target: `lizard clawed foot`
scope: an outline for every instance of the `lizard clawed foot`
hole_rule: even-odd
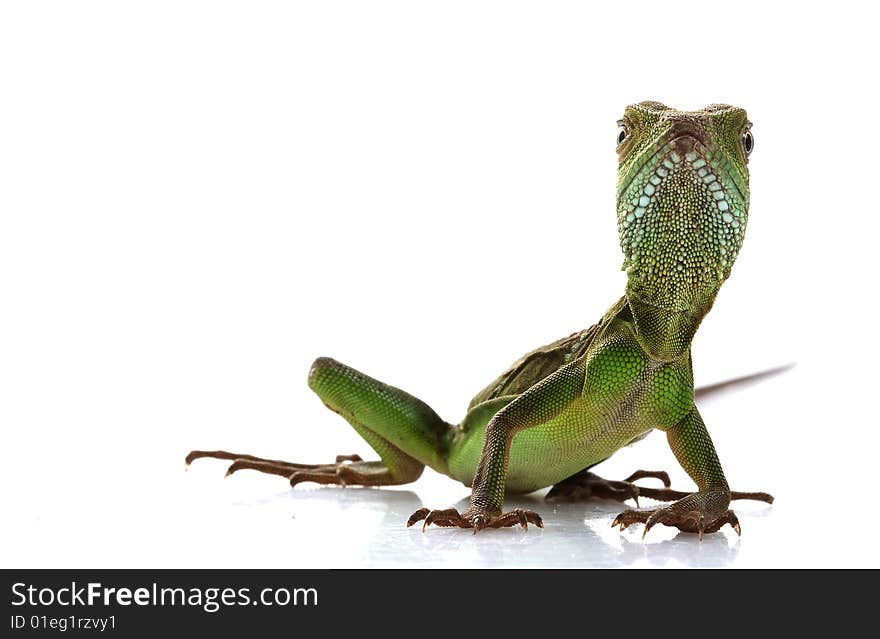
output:
[[[612,523],[612,527],[619,527],[621,532],[634,523],[644,523],[643,539],[652,526],[659,524],[675,527],[685,532],[697,533],[701,541],[704,534],[716,532],[727,523],[740,535],[742,530],[737,517],[732,510],[727,510],[726,506],[730,497],[720,491],[704,492],[694,493],[664,508],[646,511],[631,510],[620,513]],[[723,503],[723,510],[717,507]]]
[[[291,486],[304,482],[312,482],[320,484],[333,484],[341,486],[352,485],[382,485],[382,473],[386,468],[379,462],[366,462],[357,454],[336,456],[335,462],[328,464],[302,464],[262,458],[251,455],[232,453],[225,451],[191,451],[186,458],[186,465],[199,458],[212,458],[232,461],[226,472],[227,477],[241,470],[251,470],[284,477],[288,479]]]
[[[638,470],[622,481],[607,480],[587,471],[580,472],[554,485],[544,499],[550,501],[568,501],[585,500],[593,498],[607,499],[622,502],[632,498],[639,505],[639,496],[642,490],[651,491],[632,483],[638,479],[649,478],[659,479],[667,490],[671,483],[668,474],[663,471],[652,471]]]
[[[499,528],[519,525],[526,531],[529,522],[543,529],[542,517],[533,511],[522,509],[515,509],[506,513],[493,514],[467,511],[462,514],[453,508],[442,510],[433,510],[426,508],[421,508],[412,514],[406,524],[408,528],[420,521],[424,520],[422,528],[423,533],[430,524],[442,527],[449,527],[472,528],[474,533],[485,528]]]

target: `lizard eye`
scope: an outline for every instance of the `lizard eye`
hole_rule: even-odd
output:
[[[746,130],[742,135],[742,140],[743,146],[746,156],[750,155],[753,149],[754,145],[754,138],[750,130]]]
[[[626,125],[622,122],[618,122],[617,144],[618,146],[624,142],[629,135],[629,131]]]

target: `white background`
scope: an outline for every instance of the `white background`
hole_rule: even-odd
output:
[[[876,22],[859,3],[837,2],[825,9],[772,3],[176,2],[5,3],[0,13],[0,404],[3,514],[0,566],[280,566],[878,566],[876,363],[877,179]],[[550,505],[526,499],[548,521],[545,531],[408,531],[402,523],[416,507],[461,505],[468,489],[428,470],[418,483],[398,489],[289,488],[281,478],[242,473],[223,482],[223,463],[204,461],[183,472],[183,457],[190,448],[220,448],[309,462],[353,452],[375,457],[342,419],[326,410],[304,383],[311,360],[327,354],[423,398],[449,421],[459,420],[471,396],[524,351],[594,323],[624,289],[614,207],[616,122],[625,105],[648,98],[689,110],[717,101],[745,106],[754,124],[751,218],[742,254],[693,346],[698,386],[792,362],[791,372],[711,398],[700,406],[734,489],[772,491],[776,505],[738,504],[744,537],[726,531],[703,542],[670,529],[620,534],[609,527],[619,504]],[[658,433],[602,465],[601,474],[617,479],[640,467],[669,469],[678,487],[691,486]]]

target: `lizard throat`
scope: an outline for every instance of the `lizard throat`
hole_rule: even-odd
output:
[[[623,267],[628,276],[627,294],[657,308],[700,314],[709,307],[721,285],[728,275],[742,243],[747,217],[748,200],[730,175],[730,163],[721,152],[714,152],[692,137],[670,140],[648,159],[618,193],[618,225],[621,247],[625,256]]]

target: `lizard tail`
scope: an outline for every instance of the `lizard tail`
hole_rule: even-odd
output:
[[[762,371],[701,387],[695,389],[695,399],[704,399],[724,391],[732,388],[746,385],[779,375],[792,369],[797,363],[789,363]]]

